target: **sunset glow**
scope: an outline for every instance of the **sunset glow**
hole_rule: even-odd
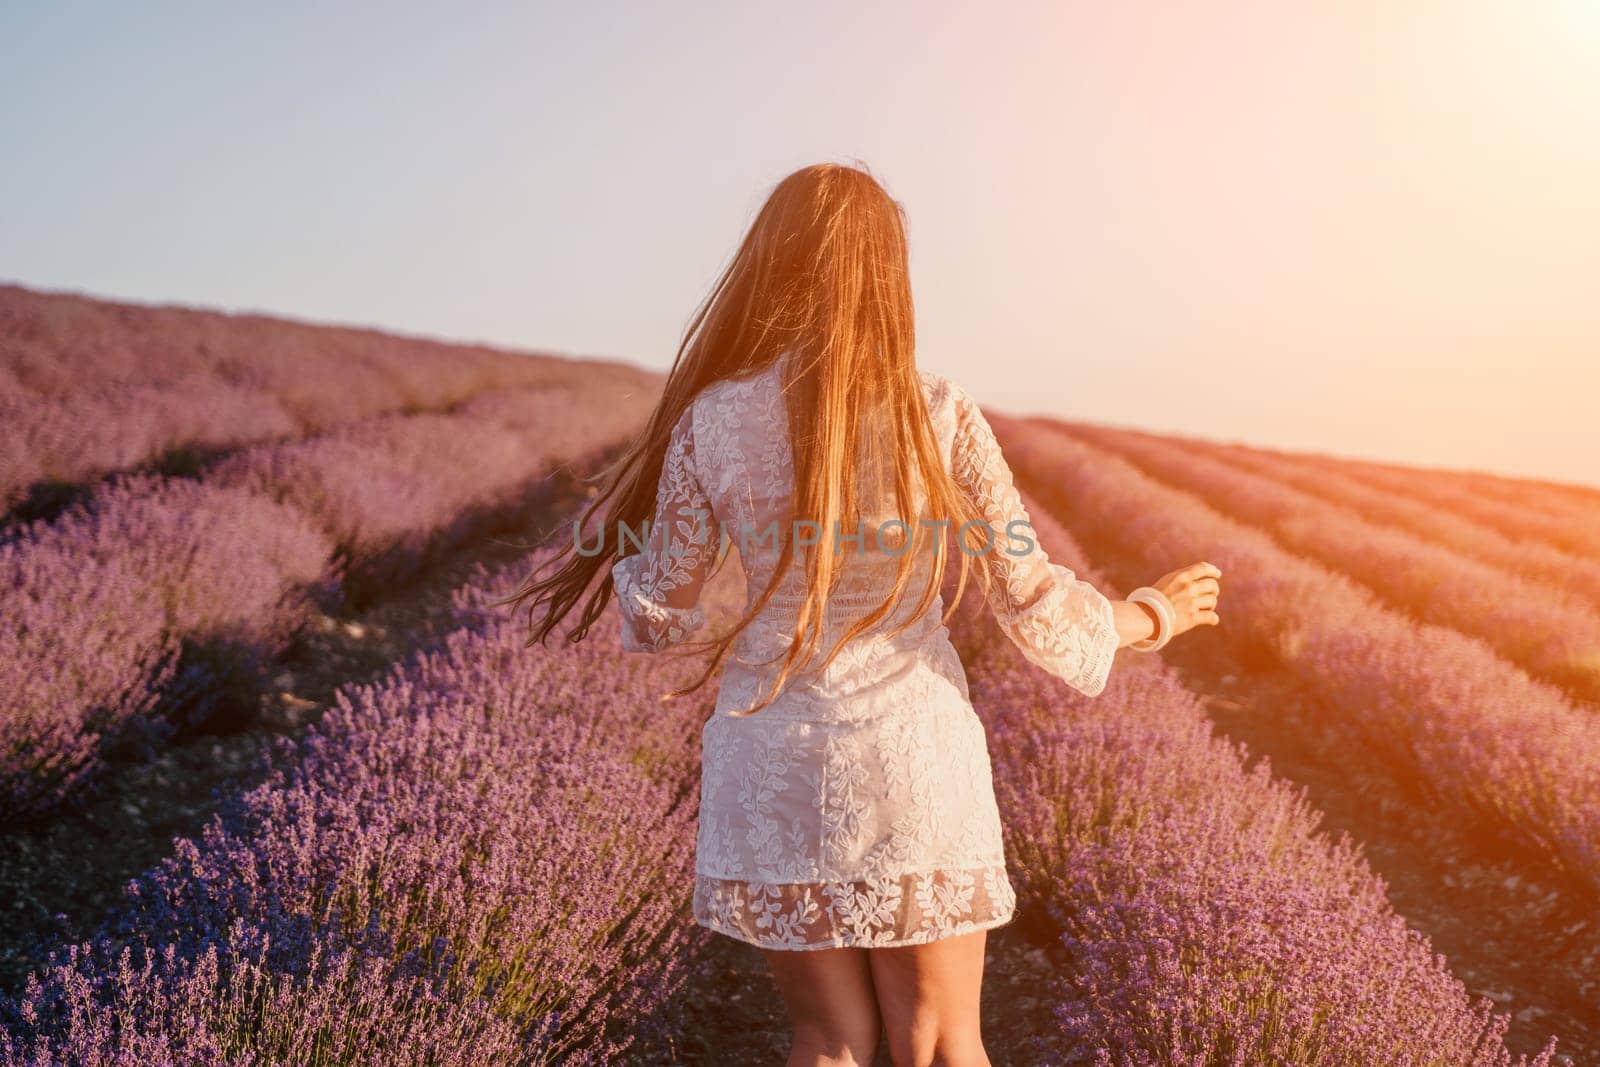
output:
[[[448,21],[418,9],[382,23],[291,6],[238,26],[225,13],[38,10],[6,16],[0,88],[29,105],[0,115],[0,194],[30,209],[0,216],[0,279],[107,295],[279,312],[668,365],[687,322],[767,188],[792,167],[817,159],[862,158],[908,208],[922,364],[965,379],[993,406],[1315,451],[1600,483],[1600,434],[1591,418],[1600,378],[1600,5],[1586,0],[1415,0],[1377,4],[1235,2],[1199,5],[1019,4],[981,11],[968,5],[644,6],[626,12],[528,7]]]

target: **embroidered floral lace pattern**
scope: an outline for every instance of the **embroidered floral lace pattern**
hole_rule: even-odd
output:
[[[706,624],[698,592],[709,571],[717,546],[709,501],[701,489],[694,468],[692,407],[675,424],[663,464],[653,517],[646,532],[646,550],[623,558],[613,568],[613,580],[623,619],[622,644],[625,651],[655,651],[681,642]]]
[[[693,912],[703,926],[764,947],[790,949],[913,944],[1000,925],[1015,916],[1015,894],[1007,876],[985,728],[971,706],[965,673],[941,621],[942,597],[899,635],[887,632],[910,615],[928,572],[920,562],[907,595],[882,624],[854,639],[828,667],[793,677],[777,700],[751,717],[732,716],[769,690],[769,661],[787,650],[804,586],[801,565],[794,563],[766,608],[738,640],[723,672],[715,713],[705,724]],[[613,569],[626,649],[653,652],[682,642],[706,624],[697,600],[724,531],[738,546],[750,594],[758,596],[772,576],[780,545],[759,535],[773,522],[788,523],[793,484],[779,363],[746,378],[720,381],[701,393],[673,429],[645,550],[620,559]],[[994,578],[988,605],[1002,628],[1032,662],[1090,696],[1104,689],[1118,641],[1110,600],[1009,531],[1028,517],[989,425],[966,391],[943,377],[923,372],[924,392],[951,472],[997,533],[996,548],[982,558]],[[830,647],[855,616],[885,598],[897,559],[877,549],[869,522],[865,542],[824,611],[823,647]]]

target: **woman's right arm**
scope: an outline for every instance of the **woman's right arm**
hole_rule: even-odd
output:
[[[1029,660],[1089,696],[1099,695],[1107,683],[1114,653],[1123,645],[1123,621],[1111,600],[1068,568],[1051,560],[1037,543],[1018,555],[1011,546],[1013,523],[1032,524],[989,423],[967,392],[951,381],[956,426],[951,453],[951,475],[994,533],[994,546],[979,558],[990,573],[989,605],[1002,630]]]
[[[1155,610],[1146,604],[1121,600],[1113,602],[1120,642],[1119,648],[1154,637],[1158,630],[1159,620]]]

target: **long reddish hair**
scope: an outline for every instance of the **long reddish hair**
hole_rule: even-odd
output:
[[[864,508],[892,477],[895,511],[908,525],[911,549],[899,552],[896,582],[881,606],[857,618],[816,669],[826,668],[849,640],[888,618],[909,583],[919,550],[935,553],[931,576],[915,610],[896,632],[929,610],[944,577],[947,532],[984,519],[946,470],[914,360],[915,341],[904,211],[863,165],[821,163],[795,170],[773,188],[730,263],[690,322],[653,415],[626,453],[600,474],[603,484],[579,521],[585,528],[601,513],[604,529],[639,529],[651,516],[672,427],[702,389],[720,380],[755,373],[792,349],[784,384],[794,471],[794,517],[815,521],[821,531],[857,530]],[[579,555],[576,537],[545,564],[557,568],[545,578],[534,577],[497,605],[527,603],[530,633],[525,645],[541,644],[603,573],[566,638],[573,643],[585,637],[614,591],[610,573],[625,539],[602,537],[600,550]],[[844,567],[829,535],[801,546],[808,584],[794,636],[769,693],[745,715],[769,705],[791,676],[810,667],[823,631],[823,608]],[[781,554],[768,586],[729,630],[677,646],[683,655],[714,651],[698,680],[668,695],[683,696],[705,684],[789,571],[796,551],[792,525],[780,534]],[[982,545],[962,552],[956,594],[943,617],[948,620],[967,585],[969,564]],[[886,471],[867,486],[857,473]],[[918,520],[937,516],[949,526],[926,526]],[[984,590],[991,580],[987,568],[978,568]]]

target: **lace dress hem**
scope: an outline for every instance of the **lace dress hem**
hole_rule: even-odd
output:
[[[764,949],[809,950],[843,947],[881,948],[914,945],[1006,925],[1016,917],[1016,897],[1003,865],[963,869],[941,869],[908,872],[886,879],[850,882],[768,883],[724,879],[696,874],[692,912],[696,924]]]

